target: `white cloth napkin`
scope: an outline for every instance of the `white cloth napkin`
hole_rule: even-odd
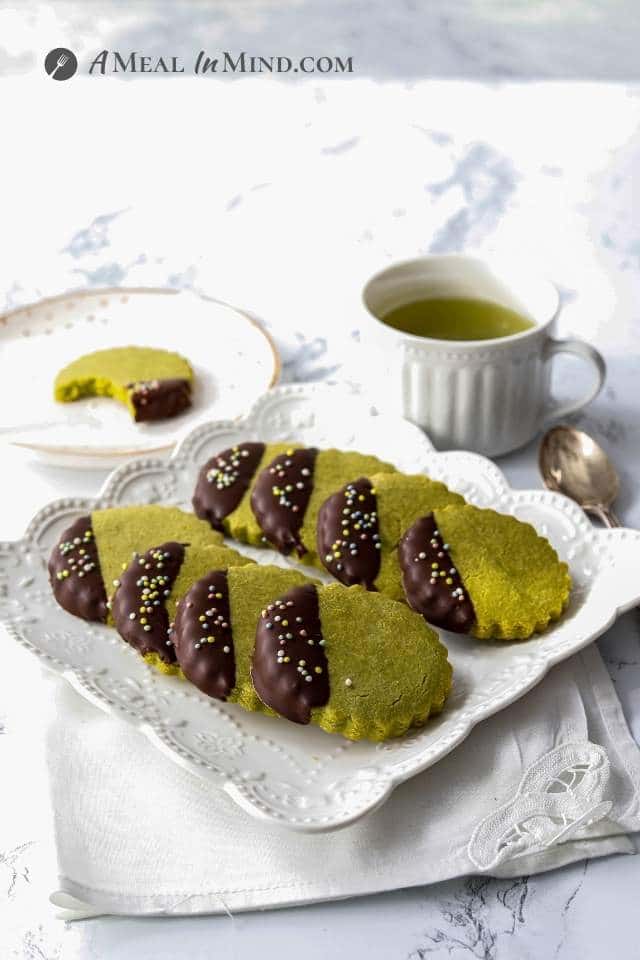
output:
[[[88,704],[61,679],[55,679],[55,711],[46,734],[60,885],[51,898],[68,919],[99,914],[189,914],[234,911],[307,903],[429,883],[478,871],[506,877],[546,870],[583,858],[636,850],[630,834],[640,829],[640,753],[629,733],[616,694],[595,645],[556,668],[526,697],[481,725],[448,758],[400,787],[380,810],[346,830],[324,835],[301,835],[260,823],[243,812],[225,795],[160,755],[139,732]]]

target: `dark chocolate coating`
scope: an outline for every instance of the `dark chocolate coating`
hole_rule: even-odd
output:
[[[225,450],[210,459],[200,471],[192,502],[196,515],[208,521],[213,529],[223,532],[223,520],[236,509],[246,492],[264,453],[265,444],[257,442],[246,442]]]
[[[101,573],[97,547],[93,533],[91,516],[81,516],[64,532],[52,552],[48,564],[49,576],[54,596],[59,605],[75,616],[94,622],[106,622],[108,613],[106,592]]]
[[[276,457],[257,477],[251,496],[251,507],[267,541],[285,555],[295,549],[300,557],[308,551],[300,539],[299,533],[312,490],[314,465],[318,451],[314,448],[303,448],[289,451]]]
[[[252,680],[257,694],[264,703],[289,720],[303,724],[310,723],[311,708],[326,705],[330,694],[328,666],[321,629],[317,591],[314,585],[304,585],[293,588],[263,611],[258,622],[251,670]]]
[[[179,603],[171,635],[177,659],[184,674],[193,684],[206,694],[216,699],[225,700],[235,685],[236,679],[235,660],[228,589],[227,573],[223,571],[212,571],[193,585]]]
[[[182,543],[168,542],[136,556],[121,575],[111,602],[111,610],[115,626],[121,637],[141,654],[155,653],[167,663],[174,663],[176,658],[169,631],[170,624],[166,603],[183,561],[185,549]]]
[[[377,500],[370,481],[364,477],[345,486],[325,501],[319,511],[317,527],[317,550],[324,566],[334,577],[347,586],[359,584],[372,591],[380,568],[380,539],[378,531]]]
[[[134,408],[134,418],[136,422],[155,421],[172,418],[191,406],[191,382],[182,378],[166,378],[147,381],[140,381],[126,385],[130,391],[130,398]]]
[[[405,593],[410,606],[425,617],[429,623],[457,633],[469,633],[475,621],[475,612],[470,598],[437,529],[434,514],[429,514],[416,521],[405,533],[398,546],[398,553]]]

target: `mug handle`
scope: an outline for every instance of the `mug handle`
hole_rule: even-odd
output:
[[[556,355],[563,353],[574,355],[589,363],[595,369],[595,381],[584,396],[578,400],[567,404],[556,405],[552,402],[548,404],[544,412],[545,422],[552,419],[559,420],[580,410],[594,399],[600,392],[604,383],[606,375],[606,365],[603,357],[598,350],[586,342],[576,339],[555,340],[550,338],[545,343],[543,354],[544,363],[551,362]]]

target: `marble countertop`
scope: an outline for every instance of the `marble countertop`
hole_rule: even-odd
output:
[[[590,339],[605,355],[609,370],[606,389],[576,421],[604,443],[622,473],[618,513],[630,526],[640,526],[638,379],[640,213],[632,179],[640,161],[640,88],[636,87],[638,23],[635,3],[532,4],[487,2],[386,4],[299,2],[142,3],[135,7],[99,0],[94,4],[33,2],[0,6],[0,59],[4,129],[17,132],[4,152],[0,200],[7,243],[0,264],[0,310],[79,286],[160,285],[192,287],[251,310],[272,330],[284,360],[284,380],[362,379],[363,349],[359,291],[368,274],[397,258],[439,251],[516,252],[560,283],[565,303],[560,332]],[[306,957],[457,958],[633,956],[637,951],[636,906],[640,861],[635,857],[586,862],[545,875],[508,881],[474,878],[346,902],[261,914],[177,920],[101,919],[63,926],[46,903],[46,829],[26,802],[24,819],[0,826],[0,955],[31,960],[172,960],[180,956],[274,956],[303,951]],[[42,53],[61,42],[85,56],[104,48],[190,54],[200,49],[251,49],[258,53],[354,55],[353,76],[294,78],[76,77],[71,83],[52,84],[41,69]],[[2,448],[6,487],[20,492],[0,505],[1,538],[17,537],[36,508],[61,492],[91,495],[104,478],[96,472],[71,473],[32,463],[14,449]],[[634,610],[598,641],[635,737],[640,742],[640,622]],[[7,669],[0,676],[0,768],[12,791],[45,791],[24,772],[25,733],[16,722],[24,689]],[[515,486],[539,486],[535,444],[499,462]],[[556,379],[558,392],[578,390],[581,371],[567,364]]]

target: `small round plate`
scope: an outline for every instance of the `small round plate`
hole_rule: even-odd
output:
[[[74,292],[23,307],[0,317],[0,408],[4,412],[0,438],[28,449],[45,462],[77,468],[112,467],[131,457],[171,450],[181,435],[206,421],[240,417],[279,378],[280,362],[275,346],[261,326],[245,313],[226,304],[191,292],[167,289],[115,288]],[[192,363],[195,373],[192,408],[180,416],[156,423],[136,424],[124,406],[107,398],[92,398],[65,405],[53,400],[53,382],[58,371],[73,359],[97,349],[139,344],[177,351]]]

